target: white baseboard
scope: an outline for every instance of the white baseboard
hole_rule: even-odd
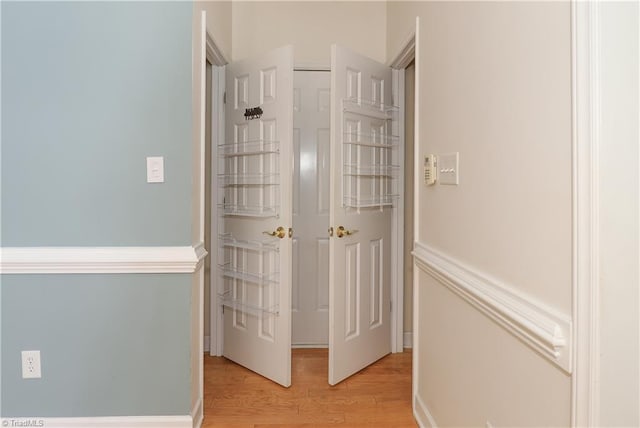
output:
[[[193,408],[191,413],[192,427],[193,428],[200,428],[202,424],[203,420],[203,408],[202,403],[203,405],[202,396],[196,403]]]
[[[111,273],[192,273],[198,270],[207,254],[202,242],[191,246],[173,247],[6,247],[0,248],[0,274],[44,274]]]
[[[422,400],[419,395],[414,395],[414,416],[416,420],[421,428],[437,428],[437,425],[427,406]]]
[[[2,418],[1,423],[3,427],[22,426],[27,426],[53,428],[192,428],[195,426],[192,421],[192,417],[188,415],[181,416],[136,416],[106,417],[50,418],[26,417],[6,418]]]
[[[203,350],[206,354],[207,353],[210,351],[210,336],[204,336],[203,343]]]
[[[413,348],[413,333],[411,332],[404,332],[403,337],[403,347],[406,348]]]
[[[572,318],[528,295],[523,293],[513,286],[502,283],[485,273],[464,264],[420,242],[416,242],[413,254],[415,263],[418,267],[492,319],[541,355],[568,373],[572,372],[571,356],[572,348]]]
[[[328,348],[328,344],[292,344],[292,348],[295,349],[324,349]]]

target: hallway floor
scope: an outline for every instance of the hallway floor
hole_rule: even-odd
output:
[[[203,428],[220,427],[252,428],[267,427],[317,427],[332,426],[355,427],[416,427],[411,408],[411,350],[396,354],[391,354],[334,387],[328,386],[328,349],[293,349],[292,354],[292,387],[284,388],[224,358],[204,356],[204,417]]]

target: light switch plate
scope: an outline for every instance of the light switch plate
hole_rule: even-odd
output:
[[[438,180],[440,184],[447,185],[459,185],[459,152],[439,155],[438,160]]]
[[[147,157],[147,183],[160,183],[164,182],[164,161],[163,157]]]

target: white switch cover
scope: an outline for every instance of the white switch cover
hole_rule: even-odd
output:
[[[26,379],[33,378],[41,378],[41,371],[40,350],[34,350],[32,351],[21,351],[22,359],[22,377]]]
[[[447,185],[459,185],[459,152],[454,153],[445,154],[438,156],[438,180],[440,184]]]
[[[160,183],[164,182],[164,161],[163,157],[147,157],[147,183]]]

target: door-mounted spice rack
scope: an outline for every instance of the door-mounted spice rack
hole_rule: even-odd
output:
[[[342,172],[343,196],[343,206],[347,208],[370,208],[392,206],[398,196],[394,191],[397,186],[394,181],[397,177],[400,167],[393,164],[395,155],[394,150],[398,148],[399,137],[392,133],[393,122],[398,119],[398,107],[372,101],[364,100],[345,99],[342,103],[343,115],[342,153],[343,157]]]
[[[250,140],[223,144],[218,146],[218,150],[221,174],[218,175],[218,184],[223,194],[222,201],[219,205],[222,215],[227,216],[266,217],[279,217],[279,165],[280,143],[274,140]]]
[[[279,251],[278,242],[272,238],[262,241],[248,241],[238,240],[228,233],[219,237],[221,255],[223,262],[219,267],[221,280],[218,294],[222,305],[236,311],[256,316],[260,316],[279,313]]]

